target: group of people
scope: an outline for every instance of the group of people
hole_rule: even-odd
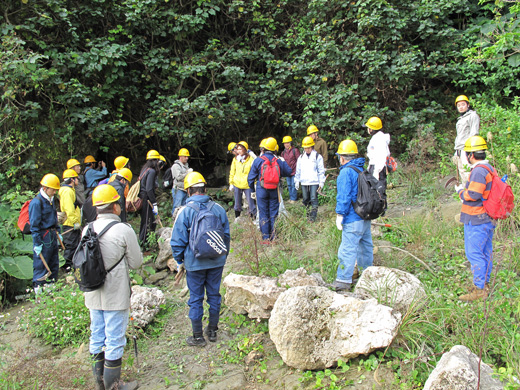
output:
[[[188,302],[193,334],[185,340],[192,346],[206,346],[205,334],[211,342],[216,342],[221,302],[220,287],[223,269],[230,247],[230,231],[228,218],[224,209],[210,199],[206,192],[207,183],[201,173],[193,171],[188,165],[189,151],[183,147],[178,154],[178,158],[163,177],[163,187],[172,189],[174,222],[170,244],[179,274],[185,271],[190,297]],[[58,241],[63,240],[68,264],[80,239],[82,222],[81,207],[94,209],[93,229],[98,233],[114,221],[124,222],[125,199],[132,176],[126,157],[120,156],[115,161],[116,170],[107,178],[106,163],[96,163],[92,155],[85,158],[86,169],[82,173],[79,160],[68,160],[62,183],[55,174],[47,174],[42,178],[40,191],[29,205],[30,223],[34,246],[34,273],[33,284],[36,291],[45,281],[41,279],[46,273],[41,256],[51,269],[51,281],[58,277]],[[139,268],[144,260],[139,243],[145,243],[147,231],[155,229],[153,217],[158,214],[155,190],[158,185],[157,175],[166,161],[156,150],[150,150],[140,173],[142,207],[139,238],[128,224],[118,223],[101,238],[100,245],[106,269],[118,264],[107,276],[105,283],[100,289],[85,294],[85,302],[91,313],[90,351],[93,358],[93,372],[97,389],[136,388],[134,384],[119,384],[131,292],[129,270]],[[328,157],[327,144],[317,136],[317,126],[310,126],[301,144],[303,151],[293,146],[290,135],[283,138],[284,149],[280,155],[277,140],[271,137],[262,140],[258,157],[250,150],[247,142],[229,143],[228,150],[233,156],[228,183],[235,197],[235,219],[242,213],[242,196],[247,197],[249,217],[256,220],[258,211],[259,226],[265,243],[270,243],[275,236],[274,226],[281,198],[280,178],[286,177],[290,202],[295,202],[301,185],[304,205],[309,208],[308,219],[314,222],[317,212],[317,192],[323,187]],[[478,135],[478,115],[470,108],[468,98],[457,97],[456,106],[461,114],[458,121],[454,160],[458,166],[461,182],[456,188],[462,202],[461,220],[464,224],[466,254],[471,264],[474,277],[474,288],[459,299],[469,301],[487,297],[492,266],[492,240],[495,221],[486,214],[483,204],[489,194],[494,169],[485,158],[486,141]],[[365,158],[361,156],[354,140],[343,140],[336,151],[339,162],[336,203],[336,227],[343,232],[338,254],[339,262],[333,288],[337,291],[349,290],[354,282],[354,270],[357,264],[361,272],[373,264],[373,247],[370,222],[357,215],[353,206],[358,196],[358,176],[365,168]],[[368,172],[381,182],[386,183],[390,137],[382,131],[383,125],[380,118],[372,117],[364,125],[371,137],[367,150]],[[221,254],[210,258],[201,257],[193,244],[192,231],[202,209],[214,216],[211,233],[222,232],[213,244]],[[207,327],[203,327],[203,302],[205,294],[210,308]],[[55,193],[60,192],[60,211],[64,213],[62,220],[63,230],[59,227]],[[464,174],[469,167],[471,171],[464,183]]]

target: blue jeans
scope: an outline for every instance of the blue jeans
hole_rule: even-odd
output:
[[[90,330],[91,328],[90,344],[89,349],[91,354],[96,354],[101,352],[105,346],[105,360],[115,360],[120,359],[123,355],[124,348],[126,344],[126,339],[125,335],[129,318],[129,309],[123,310],[90,310],[91,323]]]
[[[336,280],[340,282],[348,283],[352,283],[352,275],[357,261],[358,266],[363,269],[373,265],[373,246],[371,232],[371,221],[361,220],[343,224],[342,239],[338,252],[339,263]]]
[[[293,201],[296,201],[297,199],[297,191],[295,187],[294,180],[294,176],[288,176],[290,177],[286,177],[286,182],[288,187],[289,195],[289,199]]]
[[[473,281],[475,286],[480,289],[484,289],[485,283],[489,282],[493,264],[492,254],[493,250],[492,246],[492,242],[495,226],[490,222],[479,225],[464,224],[464,238],[466,255],[471,265],[471,269],[473,274]]]
[[[172,216],[175,211],[175,209],[181,206],[186,204],[187,194],[187,192],[173,187],[172,190],[173,203],[172,212]]]
[[[303,204],[309,211],[309,206],[312,206],[312,208],[308,217],[313,222],[316,218],[318,210],[318,199],[317,192],[319,185],[301,185],[302,191]]]
[[[189,317],[192,323],[193,333],[197,333],[202,332],[203,302],[205,293],[206,293],[209,306],[209,324],[213,326],[217,326],[219,318],[221,304],[220,285],[223,271],[223,267],[217,267],[203,270],[193,271],[186,271],[186,279],[190,294],[188,302],[189,310]]]

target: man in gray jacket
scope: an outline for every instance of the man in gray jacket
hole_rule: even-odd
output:
[[[171,168],[172,177],[173,183],[172,191],[173,201],[172,214],[173,216],[177,208],[186,204],[187,193],[184,189],[184,179],[188,173],[193,171],[193,169],[189,168],[188,161],[190,155],[188,150],[184,148],[180,148],[178,155],[178,160],[175,161]]]
[[[477,113],[470,107],[469,100],[466,95],[459,95],[455,101],[455,105],[460,115],[457,120],[456,129],[457,133],[454,146],[455,152],[453,159],[454,164],[456,165],[459,173],[460,185],[464,186],[469,179],[470,171],[467,169],[470,164],[464,151],[465,142],[472,136],[479,135],[480,119]]]
[[[90,350],[93,360],[93,372],[96,383],[96,390],[110,390],[114,389],[131,390],[138,388],[137,382],[126,383],[120,383],[121,367],[122,356],[126,341],[125,333],[128,325],[131,290],[129,269],[138,269],[142,264],[143,258],[135,232],[129,225],[120,222],[121,207],[118,201],[120,196],[112,185],[104,184],[95,188],[92,195],[92,202],[97,210],[98,217],[93,223],[93,229],[98,234],[111,223],[115,222],[98,241],[106,270],[111,270],[107,274],[103,286],[96,290],[84,293],[85,297],[85,304],[90,311],[91,323]]]

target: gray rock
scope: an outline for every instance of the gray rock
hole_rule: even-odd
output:
[[[301,267],[295,270],[286,270],[283,274],[278,276],[278,284],[282,287],[291,288],[289,287],[304,286],[319,286],[320,284],[317,278],[313,275],[308,275],[306,270]]]
[[[147,278],[147,282],[150,284],[155,284],[160,281],[168,277],[169,274],[167,270],[163,270],[161,271],[154,273],[156,274],[151,275]]]
[[[163,292],[157,288],[150,288],[142,286],[132,286],[131,307],[131,316],[134,320],[135,325],[139,327],[144,327],[153,320],[153,319],[160,310],[160,305],[165,302],[165,298]]]
[[[479,357],[470,351],[467,347],[460,345],[456,345],[448,352],[443,355],[435,368],[430,375],[424,386],[423,390],[443,390],[447,389],[454,390],[460,390],[477,389],[479,364]],[[497,390],[504,389],[503,385],[499,380],[492,377],[493,370],[487,365],[482,362],[480,364],[480,385],[479,390]]]
[[[275,304],[269,322],[270,336],[284,362],[289,366],[304,370],[320,370],[335,365],[340,358],[345,361],[361,354],[367,354],[378,348],[383,348],[389,345],[397,331],[401,316],[399,313],[386,306],[378,304],[375,300],[362,300],[337,294],[324,287],[307,287],[293,287],[281,294]]]
[[[165,227],[157,230],[159,253],[154,263],[154,268],[157,270],[162,270],[167,268],[169,259],[173,258],[170,243],[173,228],[169,227]]]

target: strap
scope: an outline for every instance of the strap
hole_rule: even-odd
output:
[[[147,168],[143,173],[143,174],[139,176],[138,181],[140,181],[144,176],[150,169],[151,168]]]
[[[359,174],[360,174],[363,172],[361,171],[357,168],[351,165],[350,165],[346,167],[349,168],[350,168],[354,170]]]
[[[116,224],[121,223],[118,221],[112,221],[103,229],[102,230],[98,235],[97,233],[98,239],[103,235],[113,226]],[[91,222],[90,224],[89,222],[89,229],[93,230],[93,223],[95,222]]]
[[[486,169],[488,172],[492,174],[492,176],[498,176],[498,175],[495,169],[493,167],[493,171],[487,166],[483,164],[479,164],[474,167],[474,168],[478,167],[482,167]]]
[[[116,264],[106,271],[107,273],[107,274],[113,270],[116,266],[120,264],[123,259],[125,255],[125,253],[123,253],[123,255],[120,259]]]

